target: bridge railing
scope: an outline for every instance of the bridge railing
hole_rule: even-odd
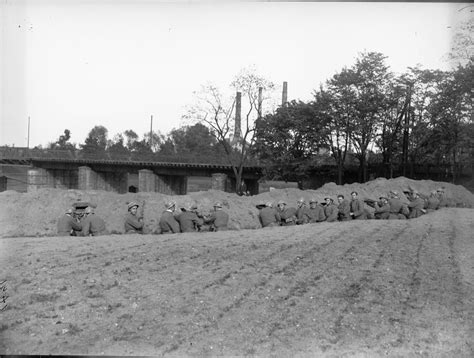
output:
[[[165,156],[158,153],[112,153],[108,152],[102,153],[94,153],[77,150],[41,149],[16,148],[12,147],[0,147],[0,159],[10,159],[25,160],[34,158],[43,159],[66,160],[73,160],[77,159],[88,160],[101,160],[114,161],[137,162],[155,162],[174,163],[197,164],[206,164],[229,165],[228,157],[220,155],[208,156],[210,155],[203,156],[198,153],[188,155],[170,156]],[[245,163],[245,167],[255,166],[259,166],[258,160],[250,160]]]

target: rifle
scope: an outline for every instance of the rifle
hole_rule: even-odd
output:
[[[369,199],[364,199],[364,202],[369,206],[373,208],[375,208],[377,202],[378,204],[378,201],[377,200]]]

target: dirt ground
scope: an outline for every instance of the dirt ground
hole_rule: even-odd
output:
[[[274,191],[249,198],[241,198],[218,192],[196,193],[192,198],[205,206],[215,200],[227,200],[228,211],[234,216],[233,225],[250,229],[213,233],[209,232],[168,235],[128,235],[116,234],[99,237],[49,237],[45,235],[53,231],[55,220],[47,219],[80,195],[82,199],[89,193],[50,191],[22,194],[9,192],[0,194],[1,220],[0,258],[2,297],[0,306],[0,354],[140,355],[189,356],[221,356],[428,357],[473,357],[474,351],[474,208],[445,208],[412,220],[388,221],[370,220],[258,229],[249,203],[269,199],[307,197],[333,195],[336,190],[347,194],[356,187],[363,196],[377,197],[379,190],[408,184],[377,180],[371,183],[333,188],[332,184],[313,192],[301,192],[294,189]],[[460,206],[472,205],[472,193],[444,183],[454,203]],[[119,211],[129,197],[96,192],[94,196],[112,198]],[[145,202],[145,215],[163,203],[164,196]],[[440,183],[412,182],[426,192]],[[18,221],[21,208],[25,217],[37,222]],[[100,200],[98,209],[106,204]]]

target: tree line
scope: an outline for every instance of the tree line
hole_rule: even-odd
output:
[[[472,105],[472,90],[474,83],[473,60],[451,71],[429,70],[414,67],[399,75],[392,73],[386,63],[386,56],[380,53],[368,52],[360,54],[352,66],[344,68],[315,90],[311,102],[292,101],[257,121],[256,128],[255,153],[267,164],[270,171],[284,179],[294,179],[316,164],[328,159],[337,166],[339,184],[343,182],[344,168],[348,161],[356,161],[359,165],[359,181],[364,182],[368,179],[368,161],[382,163],[386,169],[385,176],[391,177],[394,169],[401,168],[404,175],[409,165],[428,163],[449,166],[454,181],[461,166],[474,162],[474,131]]]

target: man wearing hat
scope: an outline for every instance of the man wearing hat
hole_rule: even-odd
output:
[[[57,226],[57,236],[77,236],[77,233],[82,230],[82,226],[80,222],[73,217],[73,209],[69,208],[65,213],[58,221]]]
[[[312,198],[309,202],[310,207],[309,208],[307,212],[309,219],[308,223],[313,223],[325,221],[326,220],[326,216],[324,212],[324,208],[319,204],[316,198]]]
[[[132,233],[136,233],[143,234],[143,230],[144,226],[143,219],[142,217],[138,217],[137,215],[139,204],[133,201],[128,204],[128,213],[125,218],[124,225],[125,229],[125,233],[129,234]]]
[[[326,204],[324,208],[324,213],[326,217],[326,221],[329,222],[333,222],[338,220],[338,208],[334,203],[333,199],[326,196],[325,200]]]
[[[162,213],[159,223],[160,230],[161,228],[161,233],[165,234],[172,233],[180,233],[180,226],[174,215],[176,207],[176,202],[170,201],[165,203],[166,210]]]
[[[390,213],[390,206],[388,201],[388,197],[383,196],[379,198],[380,202],[375,202],[374,205],[375,210],[374,213],[375,219],[389,219]]]
[[[285,226],[295,225],[297,219],[296,215],[297,209],[293,207],[288,207],[286,206],[286,202],[284,200],[280,200],[277,205],[277,211],[280,217],[280,225]]]
[[[82,220],[82,231],[81,236],[96,236],[103,235],[107,234],[105,222],[103,219],[96,215],[94,209],[89,206],[85,209],[85,219]]]
[[[197,207],[196,203],[188,203],[182,208],[182,212],[175,218],[179,223],[180,228],[181,232],[195,232],[200,230],[200,228],[203,224],[203,220],[198,217],[196,213]]]
[[[226,212],[222,210],[222,203],[217,201],[214,205],[214,212],[211,213],[209,217],[206,217],[205,222],[209,224],[210,224],[210,231],[224,231],[228,229],[228,226],[229,216]]]
[[[273,208],[273,203],[271,202],[267,202],[265,207],[260,210],[259,217],[260,222],[263,228],[268,227],[279,226],[281,219],[280,215],[279,214],[275,208]]]

